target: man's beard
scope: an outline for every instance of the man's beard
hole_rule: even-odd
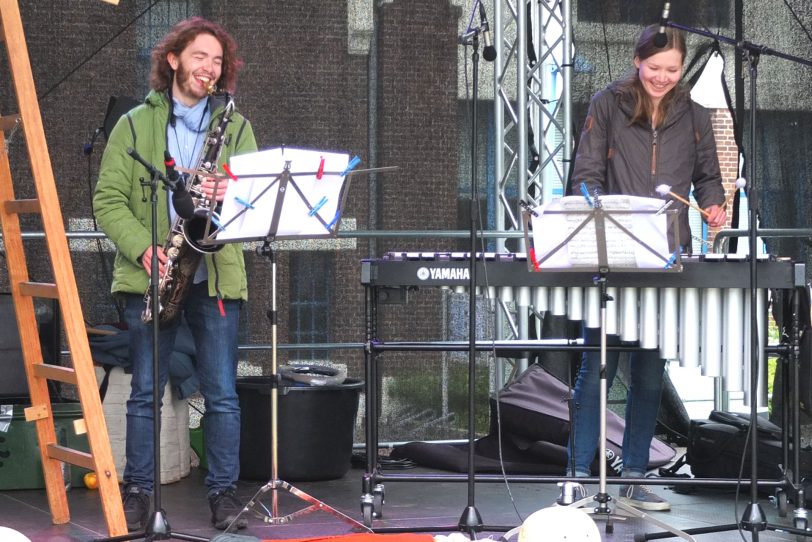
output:
[[[199,100],[205,98],[208,94],[207,90],[197,85],[194,77],[191,72],[187,71],[182,62],[179,62],[178,68],[175,75],[179,87],[183,92],[189,96],[193,96]]]

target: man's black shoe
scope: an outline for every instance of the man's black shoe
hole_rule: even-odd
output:
[[[225,530],[238,516],[243,509],[243,505],[236,495],[236,490],[233,488],[228,488],[219,490],[208,497],[210,507],[212,514],[211,520],[214,527],[220,530]],[[236,529],[244,529],[247,525],[247,519],[241,516],[235,523]]]
[[[126,488],[122,494],[124,512],[127,525],[129,531],[136,531],[144,529],[149,514],[150,506],[150,496],[140,487],[133,485]]]

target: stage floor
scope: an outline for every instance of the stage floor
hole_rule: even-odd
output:
[[[44,490],[21,490],[0,492],[0,525],[20,531],[34,542],[90,541],[107,535],[97,493],[83,488],[72,488],[69,492],[71,522],[64,525],[52,525]],[[457,525],[468,504],[468,484],[456,482],[416,482],[388,481],[386,485],[382,519],[374,522],[373,528],[401,528],[418,532],[433,531],[437,534],[449,534],[442,527]],[[688,495],[674,493],[670,488],[656,486],[656,490],[672,503],[670,512],[648,512],[652,516],[678,529],[692,529],[734,524],[741,518],[750,497],[745,490],[737,502],[733,490],[707,490]],[[512,527],[521,523],[519,516],[525,517],[535,511],[553,504],[558,494],[558,488],[552,483],[510,483],[509,492],[504,483],[479,483],[475,486],[474,503],[484,525]],[[190,476],[176,483],[163,486],[162,497],[163,507],[173,532],[211,538],[220,533],[210,526],[202,470],[192,469]],[[265,540],[344,535],[354,532],[351,524],[323,511],[316,511],[281,525],[272,525],[250,515],[248,528],[238,533]],[[360,498],[362,469],[353,469],[340,480],[293,484],[300,489],[361,523]],[[636,534],[661,531],[654,525],[635,518],[624,521],[614,521],[613,533],[606,533],[603,520],[598,524],[604,541],[633,541]],[[758,501],[769,522],[791,527],[792,504],[786,518],[779,518],[777,509],[764,496]],[[740,541],[743,537],[736,530],[694,535],[697,541]],[[284,515],[304,506],[304,502],[280,490],[278,515]],[[758,539],[763,541],[796,540],[795,535],[767,530],[758,533]],[[238,492],[245,502],[264,484],[260,482],[239,482]],[[500,538],[501,532],[482,532],[477,538]],[[271,496],[267,493],[261,501],[270,508]],[[744,532],[744,540],[752,540],[752,533]],[[609,493],[615,496],[617,488],[610,485]],[[587,486],[593,493],[597,486]]]

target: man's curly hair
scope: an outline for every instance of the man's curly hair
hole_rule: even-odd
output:
[[[218,87],[230,93],[234,93],[236,89],[237,72],[242,65],[236,54],[237,45],[234,39],[218,24],[200,17],[192,17],[176,24],[169,32],[153,49],[151,55],[151,64],[150,85],[152,89],[161,92],[168,90],[172,86],[173,71],[167,60],[168,53],[174,53],[177,57],[200,34],[205,33],[214,36],[221,44],[223,51],[222,73],[218,81]]]

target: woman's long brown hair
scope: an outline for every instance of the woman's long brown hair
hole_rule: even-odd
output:
[[[682,85],[678,85],[662,98],[656,110],[639,77],[639,69],[635,69],[627,78],[619,82],[615,87],[616,91],[632,96],[635,107],[630,123],[644,124],[654,117],[655,111],[658,124],[665,119],[671,106],[677,96],[688,92]],[[658,48],[654,43],[660,27],[655,24],[645,28],[638,39],[633,56],[642,61],[658,53],[673,49],[677,49],[681,54],[683,62],[687,54],[687,50],[684,33],[680,30],[666,26],[667,43],[663,46]]]

